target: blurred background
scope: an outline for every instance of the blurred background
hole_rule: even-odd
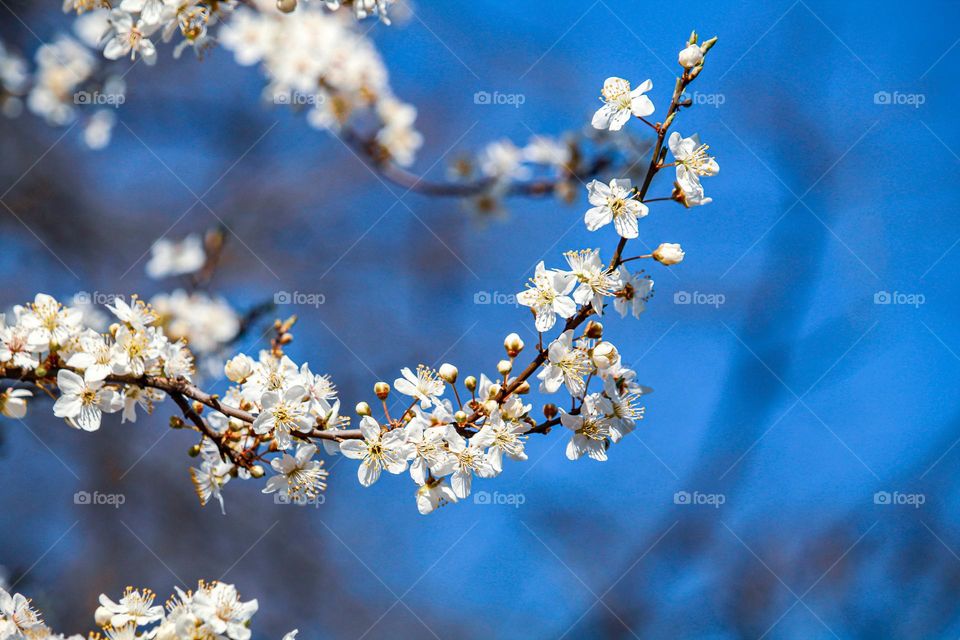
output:
[[[530,439],[528,464],[508,464],[500,478],[475,483],[475,490],[512,496],[511,504],[458,504],[424,518],[415,511],[410,480],[389,477],[367,490],[357,484],[354,464],[334,461],[326,501],[316,509],[278,506],[249,482],[226,487],[227,516],[198,504],[187,478],[189,436],[165,428],[172,404],[132,426],[110,418],[96,435],[72,431],[36,402],[24,423],[3,421],[0,563],[61,632],[89,630],[98,593],[118,596],[126,584],[151,587],[163,596],[200,578],[226,579],[260,602],[254,637],[277,637],[298,626],[302,637],[936,638],[960,635],[956,590],[960,583],[958,374],[960,351],[955,275],[960,262],[960,224],[956,216],[960,131],[951,107],[960,89],[950,80],[960,59],[954,2],[589,3],[528,0],[522,3],[416,3],[408,19],[392,27],[363,22],[386,60],[396,94],[417,106],[426,142],[414,169],[442,179],[445,161],[504,136],[522,145],[532,133],[558,134],[587,124],[606,76],[654,80],[653,103],[665,106],[677,72],[676,55],[691,30],[721,37],[695,87],[704,96],[675,125],[685,135],[699,131],[723,170],[705,185],[715,203],[695,210],[657,202],[640,227],[644,243],[681,242],[688,257],[677,267],[651,269],[657,292],[640,321],[605,321],[608,335],[651,388],[645,422],[602,463],[566,461],[564,432]],[[6,273],[0,307],[23,303],[40,290],[66,299],[78,290],[151,294],[170,288],[143,275],[146,254],[158,236],[177,238],[225,223],[228,242],[213,285],[240,310],[282,291],[323,293],[324,305],[302,306],[291,356],[333,376],[346,407],[368,398],[375,379],[393,380],[403,366],[455,362],[463,375],[493,370],[504,334],[516,330],[532,343],[526,312],[508,304],[476,304],[478,293],[516,293],[541,258],[560,267],[564,250],[598,245],[582,224],[585,192],[569,207],[552,200],[512,199],[507,220],[478,225],[457,201],[412,194],[381,182],[340,141],[261,101],[262,75],[216,50],[204,60],[171,58],[167,47],[156,66],[131,69],[112,144],[100,151],[86,150],[76,130],[51,128],[31,115],[0,121],[0,264]],[[27,54],[72,24],[56,4],[3,0],[0,36]],[[121,508],[73,504],[77,490],[124,494]],[[474,104],[477,91],[523,94],[523,105]],[[268,345],[255,331],[237,345],[250,354]],[[659,177],[650,196],[668,195],[669,178]]]

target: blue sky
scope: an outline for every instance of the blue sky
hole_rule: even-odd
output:
[[[608,320],[606,330],[654,393],[638,433],[613,449],[608,463],[565,460],[561,432],[530,440],[530,462],[476,488],[524,496],[521,506],[463,504],[423,519],[413,510],[409,482],[383,481],[370,490],[358,487],[349,464],[335,466],[327,505],[284,521],[284,529],[328,568],[303,590],[341,590],[369,607],[356,615],[357,635],[403,595],[367,637],[389,636],[392,627],[430,636],[419,622],[468,637],[593,637],[601,636],[758,637],[774,624],[768,637],[849,637],[877,632],[932,637],[957,635],[956,612],[928,604],[959,567],[960,534],[955,530],[956,402],[960,346],[954,278],[960,259],[960,224],[955,217],[960,134],[954,115],[956,35],[933,26],[957,21],[955,3],[570,3],[529,0],[522,3],[420,3],[405,25],[372,28],[399,96],[417,105],[426,142],[416,169],[503,136],[521,144],[532,132],[556,134],[586,125],[605,77],[654,81],[653,103],[666,106],[676,71],[675,56],[691,29],[720,38],[696,87],[713,101],[683,113],[675,128],[708,141],[722,168],[706,185],[715,203],[693,211],[657,202],[640,228],[645,243],[681,242],[688,256],[677,268],[651,270],[658,292],[640,321]],[[264,137],[206,198],[243,241],[231,243],[233,272],[219,280],[224,293],[242,306],[269,297],[277,290],[323,291],[329,303],[303,311],[293,356],[333,375],[350,405],[379,378],[393,380],[400,368],[442,356],[470,374],[493,370],[504,333],[523,328],[524,313],[509,305],[475,305],[477,291],[517,292],[540,258],[559,267],[564,250],[598,245],[578,221],[587,205],[584,193],[570,207],[547,201],[511,200],[509,220],[479,227],[452,201],[442,201],[389,189],[362,166],[341,143],[257,102],[260,76],[218,52],[202,63],[162,59],[158,69],[134,69],[114,145],[100,153],[86,152],[69,136],[56,153],[87,181],[83,204],[103,212],[102,228],[133,218],[143,232],[117,242],[115,257],[73,257],[80,282],[46,259],[36,239],[9,226],[3,261],[13,276],[2,303],[13,304],[41,289],[62,295],[81,289],[156,291],[138,269],[121,279],[115,264],[131,262],[250,146]],[[88,570],[83,549],[109,545],[68,501],[92,462],[71,450],[74,433],[39,439],[11,425],[4,452],[10,487],[5,506],[22,510],[31,533],[4,533],[6,547],[28,567],[76,520],[76,529],[37,566],[33,584],[52,590],[64,571]],[[242,561],[231,578],[262,603],[259,623],[313,628],[306,638],[325,636],[320,612],[257,581],[270,564],[262,557]],[[160,562],[130,540],[156,591],[169,591],[174,573],[189,581],[231,564],[214,538],[186,548],[164,543]],[[224,529],[220,514],[190,505],[183,441],[170,436],[149,453],[150,468],[176,477],[178,508],[214,531]],[[261,507],[257,523],[242,516],[255,491],[227,492],[237,555],[278,517]],[[277,213],[266,202],[232,203],[230,190],[243,180],[296,193]],[[139,506],[133,513],[103,514],[115,536],[128,537],[119,519],[163,541],[167,525]],[[140,455],[157,440],[165,415],[123,433],[124,449],[104,457]],[[519,108],[473,104],[476,90],[524,94]],[[173,227],[172,236],[207,228],[217,220],[200,206]],[[877,491],[925,495],[922,508],[874,504]],[[673,504],[677,491],[724,495],[721,507]],[[142,577],[123,573],[122,563],[96,584],[118,591]],[[44,39],[69,22],[53,11],[32,23]],[[287,544],[268,532],[254,557]],[[911,631],[881,620],[898,606]],[[679,304],[683,291],[721,304]],[[51,143],[60,134],[23,120]],[[650,195],[666,195],[670,183],[660,178]],[[63,427],[51,421],[37,435]]]

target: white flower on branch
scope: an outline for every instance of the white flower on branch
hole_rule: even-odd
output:
[[[268,494],[282,489],[286,489],[286,495],[292,500],[311,500],[316,498],[318,494],[326,488],[326,479],[329,474],[323,467],[323,461],[312,459],[318,448],[313,445],[299,445],[294,456],[284,453],[281,457],[272,459],[271,466],[277,474],[270,478],[262,492]]]
[[[502,472],[504,455],[515,461],[526,461],[528,458],[524,448],[526,438],[525,433],[530,430],[530,425],[515,421],[505,422],[501,417],[499,412],[495,411],[489,416],[482,429],[472,438],[474,446],[488,448],[487,455],[487,460],[495,475]]]
[[[541,391],[548,393],[555,393],[564,384],[572,396],[581,397],[585,390],[584,379],[593,369],[587,352],[573,345],[574,335],[573,330],[567,330],[550,344],[548,351],[548,361],[537,377],[541,380]]]
[[[612,413],[612,407],[608,399],[597,394],[591,394],[585,398],[579,414],[562,412],[560,416],[561,424],[574,433],[566,448],[566,455],[568,459],[575,460],[585,455],[597,461],[607,461],[607,442],[613,435],[612,426],[608,415]]]
[[[599,250],[593,250],[568,251],[564,255],[578,283],[577,289],[573,292],[573,300],[580,305],[591,305],[595,313],[602,314],[605,297],[612,296],[621,285],[619,272],[608,269],[602,262],[599,256]]]
[[[135,22],[132,15],[121,9],[114,9],[110,14],[109,22],[110,28],[104,36],[104,55],[107,59],[116,60],[130,53],[132,60],[138,53],[148,65],[156,64],[157,52],[155,46],[149,38],[159,27],[156,23],[150,24],[141,19]]]
[[[419,365],[415,374],[408,368],[401,369],[402,378],[397,378],[394,382],[394,388],[399,392],[415,398],[420,401],[421,408],[430,408],[444,391],[444,384],[435,371],[424,365]]]
[[[704,198],[700,176],[715,176],[719,171],[719,166],[715,159],[707,154],[709,146],[701,143],[697,134],[684,139],[679,132],[672,132],[668,140],[669,148],[676,161],[676,180],[686,200],[685,205],[690,206],[709,203],[712,199]]]
[[[602,92],[602,100],[606,103],[593,115],[592,126],[597,129],[608,129],[612,131],[620,130],[632,116],[645,117],[653,113],[655,108],[649,97],[644,94],[653,88],[652,80],[646,80],[635,89],[631,90],[629,81],[616,77],[610,77],[605,81]]]
[[[164,611],[162,606],[152,606],[156,595],[146,588],[142,591],[128,587],[119,601],[115,602],[103,593],[99,599],[100,605],[95,614],[95,618],[115,628],[119,628],[131,623],[135,626],[145,626],[163,619]]]
[[[419,487],[416,492],[416,501],[419,513],[423,515],[429,514],[440,506],[451,503],[455,503],[459,500],[450,486],[448,477],[440,479],[434,479]]]
[[[384,468],[392,474],[399,474],[406,470],[410,447],[404,442],[404,434],[402,430],[394,430],[383,433],[379,424],[371,417],[365,416],[359,425],[364,439],[344,441],[340,443],[341,452],[348,458],[361,460],[358,470],[358,478],[361,484],[366,487],[370,486],[378,480]]]
[[[60,345],[66,344],[70,337],[79,330],[82,322],[82,315],[78,310],[63,306],[51,296],[44,294],[37,294],[34,303],[21,310],[20,317],[20,325],[29,332],[29,342],[35,345],[54,343]]]
[[[455,432],[450,434],[448,445],[453,457],[444,463],[443,467],[439,470],[440,475],[446,475],[452,472],[450,479],[451,488],[458,499],[465,499],[471,493],[472,478],[474,474],[482,478],[494,477],[498,473],[490,462],[484,450],[483,445],[477,442],[475,435],[469,442]]]
[[[278,390],[268,391],[263,394],[260,401],[262,411],[254,422],[252,428],[254,432],[262,435],[267,434],[272,434],[275,440],[277,448],[284,450],[290,448],[292,441],[291,436],[297,432],[308,433],[312,430],[313,419],[307,413],[308,407],[303,401],[306,395],[305,389],[300,386],[293,386],[282,393]]]
[[[23,637],[28,633],[43,627],[42,620],[39,613],[32,608],[29,600],[19,593],[12,595],[0,587],[0,638],[18,638]]]
[[[588,230],[594,231],[613,222],[615,229],[621,237],[630,239],[638,237],[639,232],[638,219],[647,216],[649,211],[647,206],[632,197],[632,182],[628,179],[613,179],[608,185],[596,180],[591,181],[587,186],[589,203],[595,205],[586,212],[584,219]]]
[[[95,431],[99,429],[103,413],[111,413],[119,410],[123,406],[113,388],[104,387],[103,379],[94,379],[88,375],[82,377],[70,370],[60,370],[57,376],[57,382],[61,395],[54,404],[53,411],[56,417],[65,418],[70,425],[86,431]]]
[[[543,261],[539,261],[535,273],[526,290],[517,294],[516,299],[519,304],[529,307],[534,311],[536,317],[535,324],[538,331],[542,332],[549,331],[555,324],[557,314],[562,318],[568,318],[576,314],[576,304],[569,295],[576,285],[576,280],[573,274],[554,270],[547,270]]]
[[[638,319],[645,309],[647,301],[652,294],[654,282],[649,276],[643,276],[639,273],[631,273],[622,265],[619,269],[619,275],[621,283],[621,289],[615,293],[614,307],[621,317],[625,317],[628,312]]]

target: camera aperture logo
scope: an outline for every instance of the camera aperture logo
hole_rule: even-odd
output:
[[[122,294],[102,292],[98,291],[89,292],[85,291],[81,291],[74,295],[73,300],[75,304],[86,305],[95,305],[99,306],[114,305],[117,300],[121,300],[126,301],[126,297]]]
[[[503,493],[496,491],[492,492],[482,491],[473,492],[473,503],[479,505],[504,505],[519,508],[526,502],[525,494],[519,493]]]
[[[118,510],[126,501],[125,495],[121,493],[116,494],[104,493],[97,491],[92,492],[84,491],[75,492],[73,501],[75,505],[111,506]]]
[[[921,293],[910,293],[895,291],[892,292],[883,290],[875,293],[873,298],[874,304],[881,305],[887,305],[910,306],[917,308],[925,303],[925,296]]]
[[[288,305],[311,306],[317,308],[325,303],[325,294],[317,292],[305,292],[295,291],[291,292],[285,291],[279,291],[274,293],[274,304],[278,305]]]
[[[682,505],[711,506],[716,509],[719,509],[721,505],[725,504],[726,500],[725,494],[719,493],[704,493],[697,491],[690,492],[686,491],[677,491],[672,498],[675,505]]]
[[[875,505],[890,506],[911,506],[918,510],[926,501],[926,496],[922,493],[907,493],[896,491],[891,492],[885,491],[877,491],[872,498]]]
[[[503,93],[498,91],[488,92],[490,91],[476,91],[473,99],[475,105],[512,106],[517,109],[524,104],[526,100],[525,94],[519,93]]]

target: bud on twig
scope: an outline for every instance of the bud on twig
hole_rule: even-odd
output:
[[[372,416],[372,411],[368,403],[364,402],[358,402],[355,408],[356,415],[365,416]]]
[[[518,333],[510,333],[505,339],[504,346],[508,356],[512,358],[516,357],[524,349],[524,344]]]
[[[387,382],[379,381],[374,386],[374,391],[379,400],[385,400],[389,396],[390,390],[390,386]]]
[[[440,366],[439,373],[440,377],[445,381],[450,384],[456,383],[458,376],[458,369],[454,366],[448,363],[445,363]]]

